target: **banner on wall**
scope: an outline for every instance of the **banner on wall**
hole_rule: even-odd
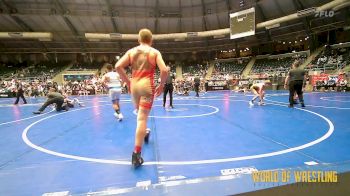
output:
[[[333,75],[325,74],[321,74],[319,75],[313,75],[311,79],[311,83],[312,85],[316,85],[317,82],[322,81],[334,81],[336,83],[340,80],[344,78],[344,75]]]

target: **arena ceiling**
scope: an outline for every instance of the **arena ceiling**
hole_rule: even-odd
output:
[[[331,0],[0,0],[0,32],[53,32],[53,41],[46,41],[15,39],[0,39],[0,53],[31,53],[35,52],[50,53],[102,53],[123,52],[127,48],[135,45],[136,41],[115,40],[92,42],[85,38],[84,33],[137,33],[140,28],[150,28],[154,34],[166,33],[193,32],[229,28],[229,13],[253,7],[256,9],[256,23],[265,21],[294,13],[298,10],[323,5]],[[304,37],[313,33],[339,28],[349,25],[349,8],[344,8],[336,12],[335,16],[331,18],[323,18],[307,17],[283,23],[280,27],[268,30],[264,29],[257,30],[256,35],[236,40],[230,40],[228,35],[217,39],[211,38],[199,38],[180,41],[169,40],[156,42],[156,47],[161,49],[168,53],[202,51],[239,47],[248,47],[259,44],[275,41],[286,40],[297,37]]]

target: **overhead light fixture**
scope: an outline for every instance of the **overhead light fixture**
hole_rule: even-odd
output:
[[[111,39],[121,39],[122,38],[122,34],[120,33],[111,33],[109,34]]]
[[[241,6],[239,7],[243,7],[245,3],[244,0],[240,0],[239,5]]]
[[[297,15],[298,17],[302,17],[312,15],[316,13],[316,8],[314,7],[310,7],[312,8],[308,8],[303,10],[297,11]]]
[[[223,38],[226,36],[224,35],[217,35],[213,36],[214,39]]]
[[[178,39],[174,39],[174,41],[185,41],[185,38],[176,38]]]
[[[49,32],[0,32],[0,38],[15,39],[37,39],[40,41],[52,41],[53,37],[53,34]]]
[[[191,38],[194,37],[198,37],[198,32],[187,32],[187,37]]]
[[[88,41],[95,42],[100,41],[100,39],[96,39],[90,38],[92,39],[88,39]]]
[[[285,44],[285,42],[282,43]]]
[[[269,26],[264,27],[268,30],[273,28],[277,28],[280,27],[280,23],[276,23],[278,24],[274,24]]]

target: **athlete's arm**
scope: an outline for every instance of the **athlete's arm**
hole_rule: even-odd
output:
[[[108,81],[109,77],[108,79],[106,75],[104,75],[101,80],[102,84],[103,83],[109,82]]]
[[[164,61],[160,52],[158,52],[157,55],[156,59],[156,63],[157,65],[160,70],[160,80],[161,78],[160,84],[163,84],[164,85],[168,76],[169,70],[166,66]]]
[[[168,76],[168,73],[169,71],[165,64],[165,63],[160,52],[157,52],[156,63],[158,67],[160,70],[160,84],[156,87],[155,96],[159,96],[163,91],[163,88],[165,83]]]
[[[287,89],[287,84],[289,80],[289,77],[290,71],[285,79],[284,88]]]
[[[307,77],[307,72],[305,71],[304,73],[303,86],[301,87],[305,88],[306,87]]]
[[[129,67],[129,57],[130,51],[128,51],[121,57],[115,65],[115,68],[120,77],[121,80],[127,84],[128,88],[129,90],[130,88],[130,80],[127,75],[125,71],[125,69],[128,65]]]
[[[259,90],[259,95],[263,96],[262,95],[262,93],[264,90],[265,85],[260,85]]]

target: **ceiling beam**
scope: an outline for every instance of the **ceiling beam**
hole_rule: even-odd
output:
[[[158,31],[159,25],[159,19],[158,19],[160,14],[159,7],[159,0],[156,0],[156,3],[154,11],[155,22],[154,27],[155,29],[154,33],[156,34],[160,31]]]
[[[230,0],[226,0],[226,4],[228,11],[228,13],[230,13],[232,9],[230,2]]]
[[[182,5],[181,1],[183,0],[179,0],[179,10],[180,16],[178,22],[178,27],[180,34],[182,31]]]
[[[9,15],[9,16],[15,23],[21,27],[23,31],[28,32],[34,32],[34,30],[27,24],[17,16],[13,15],[15,14],[19,11],[14,6],[9,4],[9,3],[4,0],[0,0],[0,2],[6,10]],[[43,52],[47,52],[48,51],[45,45],[45,44],[38,40],[35,42],[40,45],[43,50]]]
[[[203,13],[202,19],[203,21],[204,31],[208,31],[206,16],[207,15],[207,11],[204,0],[201,0],[202,10],[202,15]]]
[[[120,32],[118,30],[118,26],[115,20],[114,19],[116,16],[117,18],[115,10],[113,10],[112,6],[111,8],[110,0],[105,0],[107,7],[110,18],[110,20],[112,24],[114,32],[116,33]]]
[[[112,24],[114,33],[120,33],[118,27],[117,22],[115,20],[116,16],[117,18],[116,12],[112,7],[110,3],[110,0],[105,0],[108,10],[109,16],[110,16],[110,20]],[[117,42],[121,50],[123,47],[122,43],[120,40],[118,41]]]
[[[2,52],[7,50],[9,48],[5,48],[7,47],[1,42],[0,43],[0,51]]]
[[[204,29],[204,31],[208,31],[207,23],[206,14],[207,16],[207,11],[204,0],[201,0],[202,10],[203,15],[202,18]],[[209,46],[208,39],[206,36],[205,41],[207,47]]]
[[[69,19],[69,16],[70,10],[67,9],[64,4],[61,0],[51,0],[54,5],[58,6],[60,15],[75,37],[78,38],[82,52],[85,52],[85,45],[83,43],[83,38],[82,40],[83,35],[80,35],[79,32],[72,23]]]
[[[18,25],[25,31],[29,32],[33,32],[33,29],[22,20],[18,17],[13,14],[18,14],[18,10],[15,7],[11,5],[7,2],[4,0],[0,0],[1,3],[6,10],[12,20]]]
[[[260,17],[261,15],[263,21],[266,21],[267,19],[267,18],[264,13],[260,5],[259,4],[258,0],[256,0],[256,6],[257,10],[260,14]],[[268,41],[272,41],[271,35],[270,31],[265,28],[264,30],[266,37],[267,35]]]
[[[306,17],[302,17],[302,19],[301,19],[303,23],[304,27],[305,28],[308,35],[308,36],[311,35],[310,24],[310,22],[308,18]],[[305,8],[302,3],[298,0],[292,0],[294,6],[296,10],[301,10],[305,9]]]
[[[311,50],[312,50],[316,49],[316,45],[317,45],[313,36],[312,35],[311,27],[310,26],[310,22],[308,18],[309,17],[302,17],[302,19],[301,19],[305,29],[306,35],[310,37],[309,42],[309,46]],[[298,0],[292,0],[294,6],[296,10],[301,10],[305,9],[305,8],[302,3]]]

